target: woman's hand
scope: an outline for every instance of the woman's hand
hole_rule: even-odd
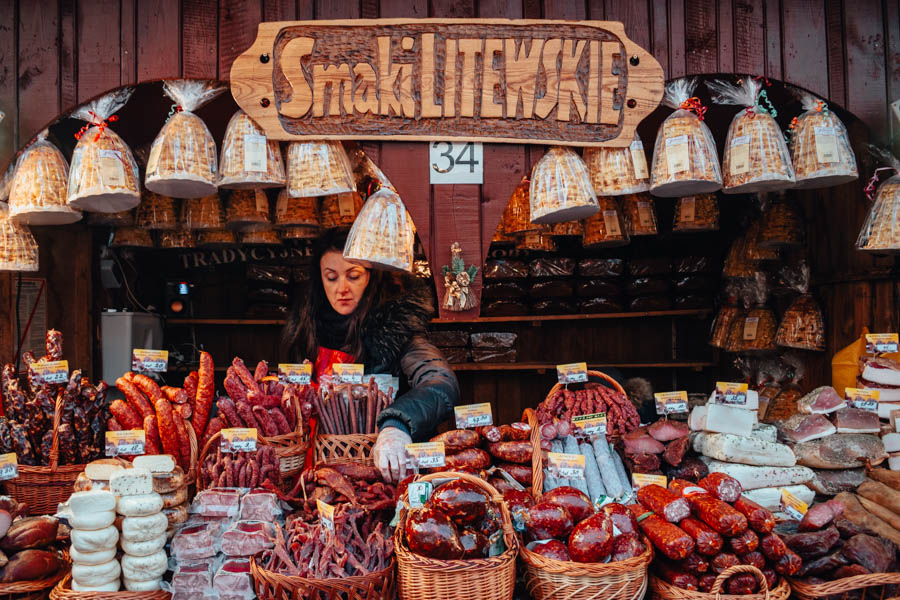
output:
[[[394,427],[386,427],[379,434],[373,449],[374,464],[379,470],[385,480],[396,483],[403,479],[406,475],[406,444],[412,443],[412,439],[406,432]]]

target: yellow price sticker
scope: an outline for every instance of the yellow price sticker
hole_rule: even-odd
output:
[[[559,383],[563,384],[584,382],[588,382],[587,363],[585,362],[562,364],[556,366]]]
[[[548,466],[548,470],[552,478],[563,479],[585,479],[585,457],[580,454],[571,454],[550,452],[547,454]]]
[[[487,426],[492,425],[492,411],[490,403],[481,403],[454,407],[456,426],[459,430],[471,427]]]
[[[722,382],[717,382],[715,395],[716,403],[740,406],[746,405],[747,399],[748,383]]]
[[[895,353],[899,351],[898,346],[900,346],[900,335],[897,333],[885,333],[881,334],[866,334],[866,354],[876,354]]]
[[[0,481],[12,479],[18,477],[18,469],[17,456],[15,452],[10,452],[12,453],[0,454]]]
[[[674,391],[670,392],[655,393],[654,396],[656,404],[656,410],[658,415],[665,415],[679,413],[685,413],[689,411],[687,391]]]
[[[317,498],[316,502],[318,515],[323,526],[333,532],[334,530],[334,521],[335,507]]]
[[[254,452],[257,448],[257,437],[258,433],[256,428],[226,428],[221,431],[220,445],[221,451],[230,453],[239,452]]]
[[[361,384],[363,381],[364,365],[359,363],[338,363],[333,365],[333,376],[336,383],[353,384]]]
[[[405,446],[408,455],[412,461],[412,465],[416,468],[433,468],[445,466],[445,447],[443,442],[426,442],[424,443],[412,443]]]
[[[780,506],[781,504],[781,511],[798,520],[802,519],[808,510],[808,505],[804,502],[789,492],[789,490],[783,488],[781,491]]]
[[[851,407],[874,412],[878,412],[878,405],[880,398],[880,391],[875,389],[868,389],[846,388],[845,395]]]
[[[134,429],[132,430],[110,431],[105,431],[105,455],[112,457],[123,455],[141,455],[145,453],[145,445],[146,439],[144,429]]]
[[[637,473],[633,473],[632,478],[633,488],[636,492],[640,488],[655,484],[665,488],[667,485],[667,478],[663,475],[657,475]]]
[[[68,382],[69,369],[67,360],[56,361],[38,362],[32,363],[31,367],[41,384],[63,384]]]
[[[135,348],[132,352],[132,365],[131,370],[137,372],[166,372],[168,365],[168,351],[164,350],[144,349]]]
[[[281,383],[307,385],[311,382],[312,372],[312,363],[302,363],[298,364],[290,363],[278,363],[278,379]]]
[[[607,432],[607,416],[606,412],[577,416],[572,419],[574,427],[582,429],[586,435],[604,434]]]

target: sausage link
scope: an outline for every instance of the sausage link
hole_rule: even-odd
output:
[[[155,405],[158,422],[159,434],[162,447],[165,453],[171,455],[177,462],[181,455],[178,432],[176,428],[174,413],[168,401],[163,397],[157,400]]]
[[[240,428],[245,426],[237,412],[234,402],[229,397],[220,397],[217,403],[219,410],[220,417],[224,419],[223,428],[226,427]]]
[[[261,430],[260,432],[266,437],[273,437],[278,435],[278,428],[275,423],[269,412],[261,406],[256,405],[252,409],[252,415],[256,418]]]
[[[142,427],[142,419],[134,408],[121,399],[115,399],[110,405],[109,409],[114,418],[119,422],[124,429],[137,429]]]
[[[154,414],[153,408],[138,387],[133,383],[128,381],[123,377],[119,377],[116,382],[116,387],[125,394],[126,399],[128,403],[135,411],[141,415],[141,419],[146,416]]]
[[[269,410],[269,412],[278,429],[278,435],[282,435],[291,433],[291,428],[285,415],[285,414],[280,407],[274,407]]]
[[[175,427],[177,436],[179,453],[175,458],[185,471],[189,470],[191,458],[190,441],[187,431],[188,426],[182,417],[178,413],[173,411],[173,420]]]
[[[206,352],[200,352],[200,365],[198,377],[198,385],[196,401],[193,410],[193,416],[192,423],[197,439],[201,438],[206,426],[214,397],[215,389],[214,374],[214,366],[212,358],[210,354]]]
[[[145,454],[152,455],[160,454],[160,445],[159,432],[157,418],[155,415],[147,415],[143,421],[143,427],[145,434]]]

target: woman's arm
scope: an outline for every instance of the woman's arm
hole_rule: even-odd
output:
[[[438,349],[421,336],[416,336],[401,358],[401,368],[409,381],[411,389],[378,415],[377,422],[380,427],[397,425],[397,422],[405,426],[414,442],[421,441],[433,433],[439,424],[452,416],[454,407],[459,398],[459,386],[455,374]]]

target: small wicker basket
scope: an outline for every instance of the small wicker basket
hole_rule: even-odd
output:
[[[314,462],[319,463],[342,461],[358,462],[369,465],[374,465],[372,451],[378,434],[319,434],[315,436],[314,451]]]
[[[898,597],[898,586],[900,586],[900,573],[895,572],[891,573],[876,573],[847,577],[819,584],[811,584],[793,579],[788,579],[793,597],[797,600],[817,600],[821,598],[839,598],[844,599],[861,597],[870,600],[885,600]]]
[[[292,600],[302,598],[306,600],[330,600],[334,599],[351,600],[379,600],[394,598],[394,559],[385,569],[363,576],[345,577],[337,579],[311,579],[300,577],[283,575],[266,569],[257,564],[255,557],[251,557],[251,573],[258,598],[262,600]]]
[[[777,586],[770,590],[765,577],[757,568],[749,565],[737,565],[727,569],[718,575],[711,592],[707,593],[694,590],[688,590],[674,586],[652,574],[648,578],[653,597],[659,600],[787,600],[791,593],[791,589],[785,579],[781,578]],[[754,575],[760,583],[761,591],[755,594],[737,595],[730,595],[722,593],[722,589],[729,577],[743,573],[748,573]]]
[[[206,488],[202,484],[199,469],[206,459],[207,455],[211,452],[215,452],[220,443],[222,435],[220,431],[209,438],[198,454],[194,455],[192,446],[192,458],[190,478],[189,483],[196,483],[196,492],[199,492]],[[257,435],[257,450],[262,446],[271,445],[264,437]],[[192,427],[188,427],[188,431],[191,436],[192,441],[196,440]],[[193,459],[196,455],[196,460]]]
[[[139,592],[120,591],[116,592],[90,592],[76,591],[71,589],[71,573],[66,573],[65,577],[54,587],[49,596],[50,600],[171,600],[172,593],[162,590]]]
[[[71,565],[70,558],[67,551],[63,551],[63,557],[67,564],[54,575],[47,578],[29,581],[24,581],[0,584],[0,600],[37,600],[47,598],[48,590],[65,578],[69,576]]]

